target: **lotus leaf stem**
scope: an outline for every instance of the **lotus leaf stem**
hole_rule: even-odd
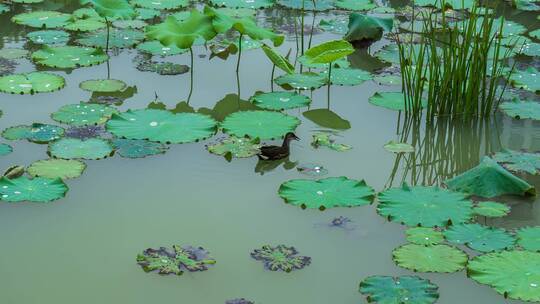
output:
[[[238,49],[238,58],[236,67],[236,71],[238,74],[239,70],[241,57],[242,51],[242,40],[243,34],[240,34],[238,44],[239,44]]]

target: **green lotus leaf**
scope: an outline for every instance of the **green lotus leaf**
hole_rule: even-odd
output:
[[[254,17],[258,14],[256,9],[246,8],[236,8],[222,7],[216,9],[219,13],[227,15],[231,17],[239,18],[246,17]]]
[[[87,80],[80,83],[79,86],[81,89],[92,92],[115,92],[124,90],[127,86],[123,81],[114,79],[101,79],[99,80]]]
[[[540,120],[540,103],[533,101],[527,101],[516,100],[512,101],[502,102],[499,107],[504,113],[514,118],[519,119],[527,119]]]
[[[148,24],[144,21],[140,19],[134,19],[130,20],[116,20],[112,23],[114,27],[122,29],[141,29],[145,28]]]
[[[261,146],[259,140],[255,139],[240,138],[233,136],[226,138],[215,144],[207,146],[208,152],[219,155],[227,156],[228,154],[232,157],[241,158],[245,158],[254,156],[260,153],[260,148]]]
[[[435,245],[443,242],[444,238],[443,233],[439,231],[432,228],[420,227],[413,227],[406,230],[406,239],[411,243],[421,245]]]
[[[257,94],[249,99],[250,101],[260,108],[272,110],[282,110],[305,107],[311,103],[311,99],[307,96],[299,94],[292,92],[279,92],[274,92]]]
[[[510,207],[502,203],[489,201],[484,201],[477,203],[477,204],[473,209],[473,213],[477,215],[488,217],[502,217],[507,215],[510,211]]]
[[[148,41],[137,45],[137,49],[143,52],[148,53],[153,55],[168,56],[182,54],[188,51],[187,49],[181,49],[174,45],[165,46],[158,41],[154,40],[155,41]]]
[[[522,195],[534,195],[536,192],[534,187],[525,181],[509,172],[502,167],[495,161],[488,157],[484,157],[479,165],[445,182],[449,189],[459,191],[473,195],[489,198],[507,194]]]
[[[55,158],[68,159],[82,159],[95,160],[104,158],[110,155],[113,151],[111,144],[107,141],[102,139],[94,138],[83,140],[72,138],[63,138],[59,140],[50,143],[48,149],[48,153]]]
[[[429,246],[414,244],[407,244],[397,248],[393,252],[393,258],[398,266],[418,272],[426,272],[449,273],[456,272],[462,270],[467,263],[468,257],[464,252],[454,247],[442,244]]]
[[[476,1],[474,0],[444,0],[445,6],[446,7],[450,7],[456,10],[461,9],[470,9],[474,6]],[[439,0],[417,0],[416,2],[415,0],[415,5],[422,6],[428,6],[441,8],[443,1]]]
[[[288,74],[293,74],[295,69],[293,65],[284,57],[277,53],[274,49],[270,47],[263,43],[262,48],[263,50],[266,55],[271,61],[274,65],[282,70]]]
[[[209,0],[212,5],[220,7],[237,8],[259,9],[272,7],[275,3],[275,0]]]
[[[352,180],[345,177],[332,177],[318,180],[312,180],[298,179],[287,181],[281,185],[278,192],[285,202],[303,208],[316,208],[322,210],[334,207],[353,207],[371,204],[375,196],[374,190],[363,181]]]
[[[64,29],[72,31],[87,32],[92,32],[105,28],[106,26],[105,22],[100,18],[89,18],[87,19],[76,19],[72,22],[63,27],[65,28]]]
[[[113,114],[118,113],[116,109],[102,104],[81,103],[79,104],[71,104],[62,106],[58,111],[52,113],[51,117],[56,121],[75,126],[83,126],[88,125],[103,124],[109,120]]]
[[[145,139],[158,142],[167,143],[186,143],[193,142],[207,138],[213,135],[216,131],[216,121],[207,115],[192,113],[184,113],[174,114],[168,111],[162,110],[142,109],[140,110],[131,110],[112,116],[112,119],[108,121],[106,126],[108,131],[119,137],[124,137],[130,139]]]
[[[536,30],[529,32],[528,35],[537,39],[540,39],[540,29],[536,29]]]
[[[380,202],[377,208],[378,213],[382,216],[387,218],[391,221],[400,222],[411,227],[415,226],[432,227],[444,227],[450,222],[454,224],[464,223],[471,219],[472,215],[472,205],[471,201],[467,200],[465,194],[448,190],[433,186],[433,187],[418,186],[410,187],[405,184],[400,188],[391,188],[380,193],[378,197]]]
[[[500,251],[501,250],[510,249],[514,246],[515,238],[509,234],[503,229],[484,226],[476,223],[471,224],[462,224],[450,226],[444,233],[445,238],[451,243],[461,245],[465,245],[470,248],[477,251],[482,252]]]
[[[11,179],[4,177],[0,178],[0,200],[8,202],[23,202],[21,201],[37,202],[41,203],[53,201],[64,197],[68,189],[64,182],[60,179],[52,179],[37,177],[32,179],[22,176],[17,178]]]
[[[36,44],[45,44],[49,45],[58,44],[64,44],[68,42],[70,38],[70,34],[64,31],[58,30],[44,30],[38,31],[31,32],[27,34],[27,38],[31,41]]]
[[[16,74],[0,77],[0,92],[15,94],[29,94],[50,92],[58,90],[64,87],[65,81],[63,77],[55,74],[43,72],[32,72],[30,73]]]
[[[367,301],[382,304],[398,304],[402,303],[427,304],[435,303],[439,299],[438,286],[425,279],[415,276],[402,276],[398,277],[382,276],[372,276],[363,280],[360,284],[359,292],[367,296]]]
[[[283,75],[275,79],[275,83],[281,86],[301,90],[312,90],[317,89],[321,87],[326,84],[327,80],[324,76],[316,73],[306,72],[307,73],[295,74],[291,74]]]
[[[406,143],[402,143],[394,141],[391,141],[384,145],[385,149],[390,152],[395,153],[411,153],[415,152],[415,148],[411,145]]]
[[[131,4],[141,7],[149,9],[164,10],[169,10],[181,8],[186,7],[189,5],[189,0],[131,0]]]
[[[27,172],[32,176],[37,176],[52,179],[58,178],[63,179],[75,178],[80,176],[86,168],[86,164],[80,161],[75,160],[53,159],[47,159],[45,160],[40,160],[33,163],[27,168]]]
[[[163,275],[170,274],[182,275],[184,271],[195,272],[208,270],[208,267],[215,264],[217,261],[209,256],[209,252],[201,247],[196,248],[191,246],[187,246],[173,245],[171,249],[163,247],[156,249],[149,248],[137,255],[137,263],[142,267],[145,272],[158,271],[158,273]]]
[[[527,56],[533,57],[538,56],[539,53],[540,55],[540,43],[530,42],[521,43],[522,39],[520,39],[518,43],[516,45],[516,49],[512,50],[516,53]],[[521,38],[523,38],[520,36],[516,36]]]
[[[135,8],[135,11],[137,15],[137,18],[141,20],[150,20],[160,16],[161,12],[158,10],[143,8]]]
[[[522,152],[505,149],[504,151],[498,152],[493,155],[493,160],[503,165],[507,169],[511,171],[518,172],[525,172],[534,175],[540,174],[540,153],[532,153]]]
[[[389,44],[384,46],[379,50],[380,51],[375,52],[375,57],[382,61],[398,65],[400,64],[400,59],[399,52],[397,44]],[[420,44],[413,44],[412,47],[415,54],[419,54],[421,48]],[[413,58],[409,58],[414,62],[412,63],[415,63],[416,57],[413,56]],[[404,51],[409,52],[408,48]]]
[[[539,72],[535,67],[531,66],[525,70],[515,70],[510,77],[511,84],[515,87],[527,90],[533,92],[540,92],[540,76]]]
[[[328,41],[313,47],[305,51],[304,55],[307,59],[309,63],[330,63],[347,56],[353,53],[354,49],[352,45],[348,42],[343,40],[335,40],[331,41]]]
[[[359,85],[368,80],[372,80],[371,73],[360,69],[348,68],[336,68],[331,70],[331,75],[330,80],[331,84],[339,85],[354,86]],[[328,72],[327,70],[320,74],[327,78]]]
[[[29,126],[24,126],[26,125],[12,127],[5,129],[2,133],[3,137],[9,140],[20,140],[25,139],[32,142],[39,143],[45,143],[56,140],[62,137],[65,131],[62,127],[47,124],[35,123]]]
[[[310,0],[277,0],[278,4],[285,7],[299,10],[303,9],[306,11],[324,11],[329,10],[335,8],[334,6],[335,0],[316,0],[315,2]]]
[[[72,12],[72,14],[75,19],[97,19],[105,23],[105,19],[102,17],[100,15],[94,8],[90,7],[82,7]]]
[[[350,129],[351,125],[349,121],[340,117],[339,115],[327,109],[316,109],[303,112],[303,116],[318,125],[322,127],[340,130]]]
[[[32,12],[19,14],[12,17],[11,21],[19,24],[31,27],[40,28],[59,28],[65,26],[71,20],[72,16],[68,14],[52,11],[34,11]]]
[[[496,291],[508,298],[517,300],[530,301],[540,301],[540,294],[537,287],[540,286],[540,253],[527,251],[514,251],[506,251],[490,253],[476,257],[469,262],[467,269],[468,276],[479,283],[491,286]]]
[[[136,30],[126,29],[115,29],[110,31],[109,42],[109,47],[114,48],[122,48],[131,47],[141,42],[145,38],[144,33]],[[101,30],[101,31],[84,34],[81,38],[77,39],[77,43],[89,47],[94,47],[105,48],[107,41],[107,30]]]
[[[325,31],[340,35],[345,35],[348,31],[348,21],[343,19],[332,19],[328,20],[322,19],[319,23],[319,27]]]
[[[0,14],[7,12],[9,12],[10,11],[10,7],[8,5],[1,3],[0,4]]]
[[[20,59],[25,57],[28,55],[29,51],[24,49],[14,48],[2,48],[4,49],[0,49],[0,58],[9,59],[13,60],[14,59]]]
[[[159,143],[153,142],[146,140],[120,139],[114,139],[112,142],[114,148],[120,156],[128,158],[140,158],[153,155],[161,154],[165,153],[169,149],[166,145]]]
[[[4,156],[10,154],[13,150],[13,148],[9,145],[4,143],[0,143],[0,156]]]
[[[32,58],[36,63],[47,66],[57,68],[73,68],[84,67],[102,63],[108,59],[108,55],[104,53],[102,49],[98,49],[83,47],[68,46],[52,47],[44,46],[43,49],[37,51],[32,54]]]
[[[263,111],[243,111],[239,112],[233,113],[226,117],[221,125],[224,132],[237,137],[241,137],[248,136],[252,138],[269,139],[279,138],[289,132],[293,132],[300,123],[298,118],[277,112]]]
[[[352,149],[352,147],[348,145],[336,143],[329,133],[320,132],[316,132],[318,133],[313,134],[313,140],[311,144],[313,147],[318,148],[321,146],[324,146],[329,148],[335,151],[342,152]]]
[[[524,227],[519,229],[516,234],[517,240],[517,244],[524,249],[530,251],[540,252],[540,229],[539,225],[534,227]]]
[[[250,254],[253,259],[263,262],[265,269],[272,271],[276,271],[280,270],[288,273],[292,271],[302,269],[311,264],[311,258],[306,256],[298,256],[299,252],[292,246],[290,247],[282,244],[277,246],[265,245],[262,248],[253,250]]]
[[[334,5],[339,9],[349,10],[354,11],[365,11],[370,10],[377,7],[377,5],[370,0],[336,0]]]
[[[391,110],[402,111],[407,110],[406,100],[404,94],[400,92],[377,92],[369,98],[369,103],[374,104],[372,105],[383,107]],[[422,103],[423,108],[427,106],[427,100],[423,98]]]
[[[350,41],[378,40],[382,38],[383,33],[386,31],[388,32],[392,30],[393,26],[393,18],[382,18],[361,14],[355,13],[349,14],[348,30],[344,37],[345,40]],[[372,1],[365,1],[369,3]]]
[[[29,4],[41,3],[45,0],[11,0],[12,3],[16,3]]]
[[[90,3],[99,15],[99,16],[107,18],[111,20],[118,19],[129,19],[135,16],[136,14],[132,6],[128,2],[127,0],[80,0],[81,4],[86,4]]]

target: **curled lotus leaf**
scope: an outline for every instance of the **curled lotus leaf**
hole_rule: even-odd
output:
[[[297,108],[306,107],[311,103],[311,99],[307,96],[299,94],[292,92],[279,92],[275,92],[263,93],[257,94],[249,99],[250,101],[260,108],[272,110],[284,110]]]
[[[11,21],[21,25],[37,28],[59,28],[65,26],[71,20],[72,15],[54,11],[34,11],[32,12],[19,14],[12,17]]]
[[[210,0],[211,4],[220,7],[235,8],[260,9],[272,7],[275,3],[275,0]]]
[[[467,269],[467,276],[481,284],[489,285],[499,293],[511,299],[535,302],[540,301],[540,294],[537,287],[540,286],[540,253],[528,251],[520,251],[514,250],[489,253],[484,255],[477,256],[469,262]]]
[[[113,114],[118,113],[116,109],[112,107],[100,104],[84,103],[72,104],[62,106],[58,111],[52,113],[51,117],[56,121],[75,126],[81,126],[99,124],[103,124],[109,120]]]
[[[65,132],[64,136],[67,137],[81,139],[87,139],[92,138],[99,137],[106,133],[105,129],[103,125],[87,125],[85,126],[72,126],[66,129]]]
[[[68,42],[70,38],[70,34],[64,31],[60,30],[43,30],[31,32],[27,34],[27,38],[35,44],[44,44],[49,45],[60,44],[64,44]]]
[[[415,150],[413,146],[409,144],[392,141],[391,141],[384,145],[385,149],[390,152],[395,153],[413,153]]]
[[[443,227],[450,223],[457,224],[466,222],[472,218],[472,202],[468,200],[465,194],[444,189],[434,186],[431,187],[419,186],[410,187],[405,184],[400,188],[390,188],[380,193],[378,197],[379,203],[377,210],[380,215],[387,218],[391,221],[400,222],[408,226],[439,227]]]
[[[349,17],[348,29],[344,39],[348,41],[372,41],[379,40],[382,36],[385,31],[391,31],[393,27],[393,18],[383,18],[356,13],[351,13]],[[368,0],[364,2],[370,3],[372,1]]]
[[[169,10],[181,8],[186,7],[189,5],[189,0],[131,0],[131,4],[144,8],[150,9],[163,10]]]
[[[311,261],[311,258],[306,256],[298,256],[298,251],[293,247],[289,247],[285,245],[278,245],[274,247],[269,245],[263,245],[261,249],[256,249],[251,252],[251,257],[259,261],[263,261],[265,269],[272,271],[276,271],[280,270],[288,273],[294,270],[298,270],[310,265]]]
[[[302,9],[306,11],[325,11],[336,8],[334,6],[335,0],[319,0],[315,1],[305,0],[277,0],[277,3],[282,6],[293,9],[301,10]]]
[[[360,284],[359,292],[367,296],[367,301],[382,304],[398,304],[403,303],[426,304],[433,304],[439,299],[438,286],[425,279],[415,276],[402,276],[398,277],[382,276],[372,276],[363,280]]]
[[[145,37],[144,33],[140,31],[129,29],[115,29],[110,31],[109,40],[109,47],[114,48],[126,48],[131,47],[141,42]],[[77,38],[77,43],[87,47],[96,47],[104,49],[107,45],[107,30],[101,30],[97,32],[90,32],[85,34],[78,39]]]
[[[307,59],[307,63],[311,63],[318,64],[316,63],[328,64],[351,54],[355,51],[352,45],[348,42],[344,40],[335,40],[331,41],[328,41],[313,47],[305,51],[304,55]]]
[[[474,214],[487,217],[502,217],[507,215],[510,211],[510,207],[505,204],[497,202],[487,201],[481,201],[483,202],[478,202],[474,208],[473,209]]]
[[[421,245],[435,245],[444,242],[444,236],[442,232],[432,228],[422,227],[413,227],[406,230],[406,239],[411,243]]]
[[[271,47],[265,44],[262,44],[262,48],[265,54],[271,61],[274,65],[282,70],[288,74],[293,74],[294,72],[294,66],[290,63],[286,57],[284,57],[278,53]]]
[[[200,247],[173,245],[172,249],[164,247],[157,249],[149,248],[137,255],[136,261],[142,268],[146,272],[156,271],[160,274],[164,275],[171,274],[182,275],[185,271],[194,272],[207,271],[210,266],[215,264],[217,261],[210,257],[209,252]]]
[[[113,149],[110,143],[106,140],[95,138],[84,140],[73,138],[63,138],[59,140],[49,143],[48,152],[52,157],[64,159],[82,159],[95,160],[104,158],[112,154]]]
[[[327,79],[322,75],[316,73],[308,72],[303,73],[299,73],[283,75],[275,79],[275,83],[286,88],[291,88],[301,90],[312,90],[317,89],[321,87],[327,83]]]
[[[53,159],[47,159],[45,160],[40,160],[33,163],[27,168],[27,172],[32,176],[37,176],[52,179],[58,178],[63,179],[75,178],[80,176],[86,168],[86,164],[80,161],[75,160]]]
[[[86,47],[67,46],[53,47],[44,46],[42,49],[37,51],[32,54],[32,58],[36,63],[47,66],[57,68],[73,68],[84,67],[102,63],[108,59],[108,55],[104,53],[102,49],[97,49]]]
[[[26,125],[16,126],[5,129],[2,133],[3,137],[9,140],[20,140],[25,139],[32,142],[39,143],[47,143],[58,139],[62,137],[65,131],[62,127],[46,124],[34,123],[28,126]]]
[[[536,226],[534,227],[524,227],[517,230],[516,234],[517,240],[517,244],[522,248],[526,250],[531,251],[540,252],[540,226]]]
[[[20,177],[24,174],[26,170],[24,166],[14,165],[15,166],[11,166],[4,172],[3,176],[9,179],[14,179]]]
[[[322,132],[318,132],[314,134],[313,135],[313,140],[311,144],[314,148],[318,148],[321,146],[327,147],[335,151],[342,152],[352,149],[352,147],[351,146],[339,143],[336,143],[331,134]]]
[[[295,179],[286,182],[281,185],[278,191],[279,195],[288,203],[303,208],[316,208],[322,210],[334,207],[352,207],[372,204],[375,194],[374,189],[367,185],[364,180],[359,181],[342,177],[331,177],[318,180]]]
[[[336,68],[331,70],[330,80],[331,84],[337,85],[352,86],[360,85],[366,81],[373,79],[372,74],[368,72],[360,69],[348,68]],[[328,78],[328,72],[327,70],[323,72],[320,74]]]
[[[43,203],[59,199],[65,196],[68,188],[60,178],[54,179],[45,178],[41,177],[37,177],[30,179],[24,176],[21,176],[16,178],[11,179],[4,177],[0,178],[0,200],[8,202],[19,202],[26,201]]]
[[[153,155],[161,154],[165,153],[169,149],[166,145],[159,143],[153,142],[146,140],[120,139],[114,139],[112,142],[114,148],[120,156],[128,158],[140,158]]]
[[[260,148],[261,146],[259,140],[256,139],[240,138],[233,136],[226,138],[215,144],[207,146],[209,152],[214,154],[226,156],[229,155],[232,157],[243,158],[251,157],[256,155],[260,153]]]
[[[523,172],[534,175],[540,175],[540,153],[530,153],[510,150],[506,149],[493,155],[493,159],[497,162],[501,164],[507,169],[511,171],[518,172]]]
[[[182,54],[188,51],[187,49],[181,49],[174,45],[165,46],[156,40],[148,41],[137,45],[137,50],[154,55],[164,56],[168,56]]]
[[[28,50],[17,48],[2,48],[4,49],[0,49],[0,58],[9,59],[11,60],[24,58],[29,54]]]
[[[0,92],[15,94],[29,94],[50,92],[58,90],[65,86],[65,79],[59,75],[43,72],[32,72],[28,73],[16,74],[0,77]]]
[[[374,104],[372,105],[383,107],[392,110],[399,111],[403,111],[407,110],[407,104],[404,93],[399,92],[377,92],[369,98],[369,103]],[[422,98],[422,107],[427,107],[427,100]]]
[[[462,251],[454,247],[442,244],[427,246],[415,244],[407,244],[397,248],[393,252],[393,258],[397,265],[404,268],[419,272],[429,272],[448,273],[460,271],[465,267],[468,259],[467,255]]]
[[[243,137],[248,136],[252,138],[269,139],[279,138],[289,132],[293,132],[300,123],[298,118],[277,112],[263,111],[242,111],[233,113],[226,117],[222,123],[221,126],[224,132],[237,137]]]
[[[514,101],[509,101],[501,103],[499,107],[504,113],[516,119],[527,119],[540,120],[540,103],[534,101],[530,101],[512,100]]]
[[[0,143],[0,156],[4,156],[10,154],[13,150],[13,148],[9,145],[4,143]]]
[[[135,16],[135,12],[133,8],[127,0],[81,0],[81,4],[86,4],[90,3],[98,14],[102,17],[105,17],[109,19],[129,19]]]
[[[116,92],[124,90],[127,86],[126,83],[120,80],[112,79],[101,79],[97,80],[87,80],[80,83],[79,86],[81,89],[92,92]]]
[[[514,246],[515,238],[509,234],[504,229],[485,226],[475,223],[470,224],[451,225],[444,233],[445,238],[451,243],[461,245],[465,245],[470,248],[477,251],[481,252],[500,251],[498,250],[510,249]]]

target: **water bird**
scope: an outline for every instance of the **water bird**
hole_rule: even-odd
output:
[[[294,133],[290,132],[285,135],[285,137],[281,146],[264,146],[260,148],[260,152],[257,156],[262,160],[276,160],[285,158],[289,156],[290,152],[290,140],[300,140]]]

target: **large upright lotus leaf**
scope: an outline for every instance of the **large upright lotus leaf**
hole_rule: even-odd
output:
[[[349,10],[354,11],[365,11],[370,10],[377,7],[377,5],[370,0],[336,0],[334,5],[338,8],[341,9]]]
[[[467,200],[465,194],[448,190],[433,186],[432,187],[418,186],[410,187],[405,184],[400,188],[391,188],[380,193],[378,197],[380,202],[377,208],[378,213],[382,216],[386,217],[391,221],[400,222],[408,226],[441,227],[446,226],[449,222],[456,224],[467,222],[472,216],[472,205],[471,201]]]
[[[65,81],[63,77],[55,74],[43,72],[29,72],[31,73],[16,74],[0,77],[0,92],[16,94],[29,94],[50,92],[58,90],[64,87]]]
[[[153,155],[162,154],[168,150],[167,146],[161,143],[152,142],[147,140],[121,139],[114,139],[112,142],[114,148],[120,156],[128,158],[140,158]]]
[[[216,121],[207,115],[192,113],[182,113],[174,114],[165,110],[142,109],[140,110],[131,110],[112,116],[112,119],[108,121],[106,126],[108,131],[119,137],[124,137],[130,139],[146,139],[152,141],[167,143],[186,143],[193,142],[207,138],[213,135],[216,131]]]
[[[149,272],[156,271],[160,274],[171,274],[182,275],[184,271],[195,272],[204,271],[208,270],[208,267],[215,264],[217,261],[211,258],[208,251],[201,247],[173,245],[171,249],[165,247],[161,247],[158,249],[149,248],[137,255],[137,263],[142,267],[145,272]]]
[[[503,165],[507,169],[511,171],[520,172],[525,172],[534,175],[540,175],[540,153],[530,153],[510,150],[506,149],[493,155],[493,160]]]
[[[49,154],[55,158],[70,159],[84,159],[93,160],[105,158],[112,153],[113,149],[110,143],[106,140],[94,138],[86,140],[82,140],[73,138],[63,138],[61,139],[50,143],[48,149]]]
[[[468,258],[464,252],[456,248],[444,244],[427,246],[415,244],[407,244],[397,248],[393,252],[393,258],[398,266],[418,272],[428,272],[449,273],[462,270],[466,265]]]
[[[35,12],[23,13],[19,14],[12,17],[11,21],[19,24],[37,28],[57,28],[61,27],[65,25],[71,20],[72,16],[68,14],[52,11],[33,11]]]
[[[5,129],[2,133],[3,137],[9,140],[18,140],[25,139],[32,142],[39,143],[47,143],[58,139],[62,137],[65,132],[63,128],[58,126],[38,123],[35,123],[27,127],[26,125],[12,127]]]
[[[303,116],[318,125],[322,127],[340,130],[350,129],[351,125],[349,121],[341,117],[337,114],[327,109],[316,109],[303,112]]]
[[[334,8],[335,0],[318,0],[314,1],[310,0],[277,0],[278,4],[285,7],[295,9],[299,9],[297,10],[303,9],[307,11],[324,11],[329,10]]]
[[[288,132],[293,132],[300,123],[298,118],[277,112],[263,111],[243,111],[234,113],[226,117],[221,126],[224,132],[239,137],[248,136],[252,138],[267,139],[271,139],[280,137],[284,135]]]
[[[406,100],[404,94],[400,92],[377,92],[369,98],[369,102],[374,105],[386,108],[391,110],[402,111],[407,110]],[[422,107],[427,107],[427,100],[423,99],[422,102]]]
[[[296,206],[300,206],[302,209],[309,208],[316,208],[322,210],[334,207],[353,207],[371,204],[374,198],[375,194],[374,190],[363,181],[352,180],[345,177],[333,177],[317,180],[312,180],[298,179],[287,181],[280,186],[278,193],[286,202]]]
[[[510,207],[502,203],[489,201],[484,201],[477,203],[477,204],[473,209],[474,214],[487,217],[502,217],[507,215],[510,211]]]
[[[122,48],[131,47],[137,44],[143,40],[145,36],[142,32],[136,30],[128,29],[114,29],[110,30],[109,41],[109,47],[114,48]],[[107,30],[102,30],[97,32],[91,32],[84,35],[77,39],[77,43],[89,47],[94,47],[105,48],[107,45]]]
[[[209,0],[215,6],[231,8],[242,8],[255,9],[270,8],[275,4],[275,0]]]
[[[305,51],[304,55],[309,63],[330,63],[354,53],[354,49],[352,45],[348,42],[343,40],[335,40],[331,41],[328,41],[313,47]]]
[[[406,230],[406,238],[410,243],[422,245],[433,245],[441,243],[445,240],[442,232],[432,228],[422,227],[413,227]]]
[[[382,304],[401,304],[405,303],[418,304],[433,304],[439,299],[438,286],[425,279],[415,276],[402,276],[398,277],[382,276],[372,276],[363,280],[360,284],[359,292],[367,296],[367,301]]]
[[[321,87],[326,84],[327,80],[324,76],[319,74],[310,72],[298,74],[291,74],[283,75],[275,79],[275,83],[281,86],[301,90],[312,90],[317,89]]]
[[[40,31],[34,31],[27,34],[27,38],[31,41],[36,44],[44,44],[48,45],[57,44],[64,44],[68,42],[70,38],[70,34],[64,31],[58,30],[42,30]]]
[[[0,156],[4,156],[10,154],[13,150],[13,148],[9,145],[4,143],[0,143]]]
[[[152,26],[147,27],[146,36],[151,39],[158,40],[165,46],[176,45],[178,48],[185,49],[191,48],[195,41],[196,40],[201,38],[207,41],[215,37],[217,33],[216,33],[212,24],[212,17],[203,14],[196,10],[192,10],[190,17],[180,23],[175,17],[170,16],[162,23]]]
[[[135,12],[132,6],[128,2],[127,0],[81,0],[81,4],[91,3],[96,11],[100,16],[105,17],[109,19],[129,19],[135,16]]]
[[[504,113],[514,118],[519,119],[527,119],[540,120],[540,103],[535,101],[527,101],[516,100],[512,101],[502,102],[499,107]]]
[[[533,227],[525,227],[518,230],[516,234],[517,238],[517,244],[524,249],[531,251],[540,252],[540,226]]]
[[[230,136],[232,137],[225,138],[218,143],[211,145],[207,146],[208,151],[214,154],[226,156],[230,155],[231,157],[244,158],[251,157],[256,155],[260,153],[260,141],[256,139],[240,138],[234,136]]]
[[[23,202],[21,201],[38,202],[43,203],[59,199],[65,196],[68,188],[62,180],[58,178],[56,179],[52,179],[37,177],[30,179],[24,176],[13,179],[11,179],[4,177],[0,178],[0,200],[8,202]]]
[[[499,165],[496,161],[488,157],[484,157],[479,165],[445,182],[449,189],[459,191],[473,195],[489,198],[507,194],[522,195],[528,194],[533,195],[536,193],[535,188],[524,180],[512,174]]]
[[[168,10],[181,8],[185,7],[189,5],[189,0],[131,0],[131,3],[137,6],[150,9],[164,10]]]
[[[511,299],[536,302],[540,300],[540,293],[538,289],[540,285],[540,253],[527,251],[515,251],[504,251],[491,253],[475,257],[469,263],[467,269],[468,276],[479,283],[491,286],[499,293]]]
[[[250,101],[260,108],[272,110],[282,110],[305,107],[311,103],[311,99],[307,96],[299,94],[292,92],[277,92],[262,93],[258,94],[250,98]]]
[[[148,53],[153,55],[166,56],[176,55],[184,53],[188,50],[186,49],[181,49],[174,45],[165,46],[158,41],[154,40],[152,41],[148,41],[137,45],[137,49],[143,52]]]
[[[75,178],[80,176],[86,168],[86,164],[80,161],[75,160],[53,159],[49,159],[45,160],[40,160],[35,162],[30,165],[27,169],[28,174],[35,176],[43,177],[53,179],[59,178],[62,179]]]
[[[350,41],[376,40],[380,39],[385,31],[390,32],[393,27],[393,18],[381,18],[357,13],[353,13],[349,15],[349,19],[348,30],[344,37],[345,40]]]
[[[540,73],[535,67],[531,66],[525,70],[515,70],[510,77],[511,82],[513,86],[519,88],[534,92],[540,91]]]
[[[124,81],[113,79],[100,79],[98,80],[87,80],[80,83],[79,86],[81,89],[92,92],[116,92],[124,90],[127,86]]]
[[[293,74],[295,69],[293,65],[284,57],[277,53],[274,49],[270,47],[263,43],[262,48],[263,50],[266,55],[271,61],[274,65],[282,70],[288,74]]]
[[[359,85],[366,81],[373,79],[370,72],[365,71],[360,69],[348,68],[336,68],[331,70],[331,75],[330,80],[331,84],[339,85],[354,86]],[[321,75],[327,77],[328,71],[324,71]]]
[[[32,58],[36,63],[47,66],[57,68],[75,68],[89,66],[105,62],[108,58],[107,54],[104,53],[102,49],[97,49],[86,47],[65,46],[57,47],[52,47],[44,46],[43,49],[37,51],[32,54]]]
[[[452,243],[460,245],[465,245],[474,250],[482,252],[498,251],[505,249],[510,249],[514,246],[515,238],[507,233],[504,229],[484,226],[476,223],[471,224],[462,224],[450,226],[444,233],[445,238]]]
[[[65,105],[51,115],[54,120],[67,124],[75,126],[83,126],[88,125],[103,124],[110,119],[112,115],[118,113],[116,109],[102,104],[81,103],[79,104],[73,104]]]

